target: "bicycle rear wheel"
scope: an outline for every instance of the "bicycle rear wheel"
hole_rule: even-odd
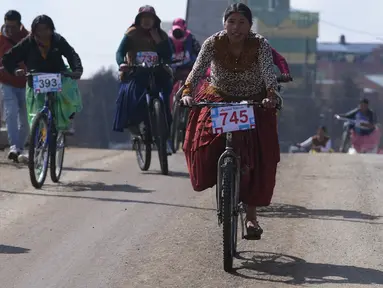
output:
[[[50,172],[51,180],[55,183],[59,182],[62,173],[63,163],[65,151],[65,137],[64,133],[60,132],[58,132],[56,138],[52,137],[50,145]]]
[[[159,158],[161,170],[162,175],[168,175],[168,165],[167,144],[168,132],[167,123],[165,115],[164,108],[163,104],[159,98],[153,100],[154,114],[154,120],[153,122],[156,128],[155,130],[156,132],[155,134],[156,144],[158,151]]]
[[[40,189],[43,185],[45,181],[47,175],[49,156],[49,141],[50,135],[48,135],[49,131],[47,114],[39,112],[35,117],[32,125],[30,137],[29,154],[28,164],[30,179],[32,184],[36,189]]]
[[[233,161],[234,159],[228,156],[224,161],[222,168],[222,202],[223,238],[223,261],[224,271],[231,272],[233,267],[233,258],[236,252],[237,236],[237,230],[238,218],[235,214],[235,173],[235,165]]]

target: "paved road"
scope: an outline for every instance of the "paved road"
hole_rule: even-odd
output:
[[[119,151],[68,149],[66,169],[61,186],[49,183],[40,191],[31,188],[26,168],[7,164],[4,153],[0,154],[0,281],[2,288],[64,288],[187,287],[205,288],[238,287],[383,287],[383,182],[383,158],[374,156],[322,155],[284,155],[280,166],[279,179],[273,206],[263,210],[261,220],[265,233],[261,241],[251,242],[244,240],[239,243],[240,256],[235,262],[236,271],[233,276],[222,271],[221,231],[218,227],[214,210],[214,196],[211,190],[198,194],[191,190],[182,155],[171,156],[170,165],[174,172],[170,177],[158,175],[159,166],[155,158],[152,172],[144,174],[139,172],[132,153]]]

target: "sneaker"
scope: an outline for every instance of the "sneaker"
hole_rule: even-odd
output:
[[[29,160],[28,155],[24,154],[25,153],[20,153],[20,154],[17,159],[18,159],[18,161],[19,163],[28,164]]]
[[[8,158],[9,160],[13,160],[15,162],[19,161],[18,160],[18,155],[19,157],[20,153],[17,149],[16,146],[12,146],[11,145],[10,150],[8,154]]]

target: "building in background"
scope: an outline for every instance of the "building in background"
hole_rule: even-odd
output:
[[[291,8],[290,4],[290,0],[249,0],[245,1],[233,0],[230,3],[243,2],[251,8],[255,20],[253,29],[267,38],[271,45],[281,54],[286,58],[289,64],[291,72],[294,78],[294,82],[290,84],[290,87],[306,87],[310,90],[315,82],[316,66],[316,57],[319,19],[319,14],[311,12],[296,10]]]
[[[228,5],[228,0],[187,0],[186,20],[188,25],[189,30],[194,34],[197,40],[201,43],[213,34],[223,29],[223,24],[222,20],[224,11]]]
[[[378,91],[382,92],[383,84],[383,43],[347,43],[345,35],[341,35],[338,42],[334,42],[318,43],[317,56],[317,78],[316,83],[323,97],[333,97],[332,92],[337,89],[333,87],[340,86],[346,81],[352,81],[364,92],[371,95]]]

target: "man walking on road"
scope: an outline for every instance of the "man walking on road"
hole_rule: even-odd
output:
[[[0,85],[3,96],[3,102],[10,149],[8,156],[9,159],[17,161],[18,157],[23,151],[28,134],[29,128],[27,117],[25,91],[26,81],[25,77],[13,76],[0,67]],[[14,10],[10,10],[5,15],[4,20],[5,24],[1,27],[0,36],[0,63],[4,54],[21,40],[28,35],[28,32],[21,23],[21,17],[20,13]],[[23,68],[26,67],[21,62],[19,68]]]

